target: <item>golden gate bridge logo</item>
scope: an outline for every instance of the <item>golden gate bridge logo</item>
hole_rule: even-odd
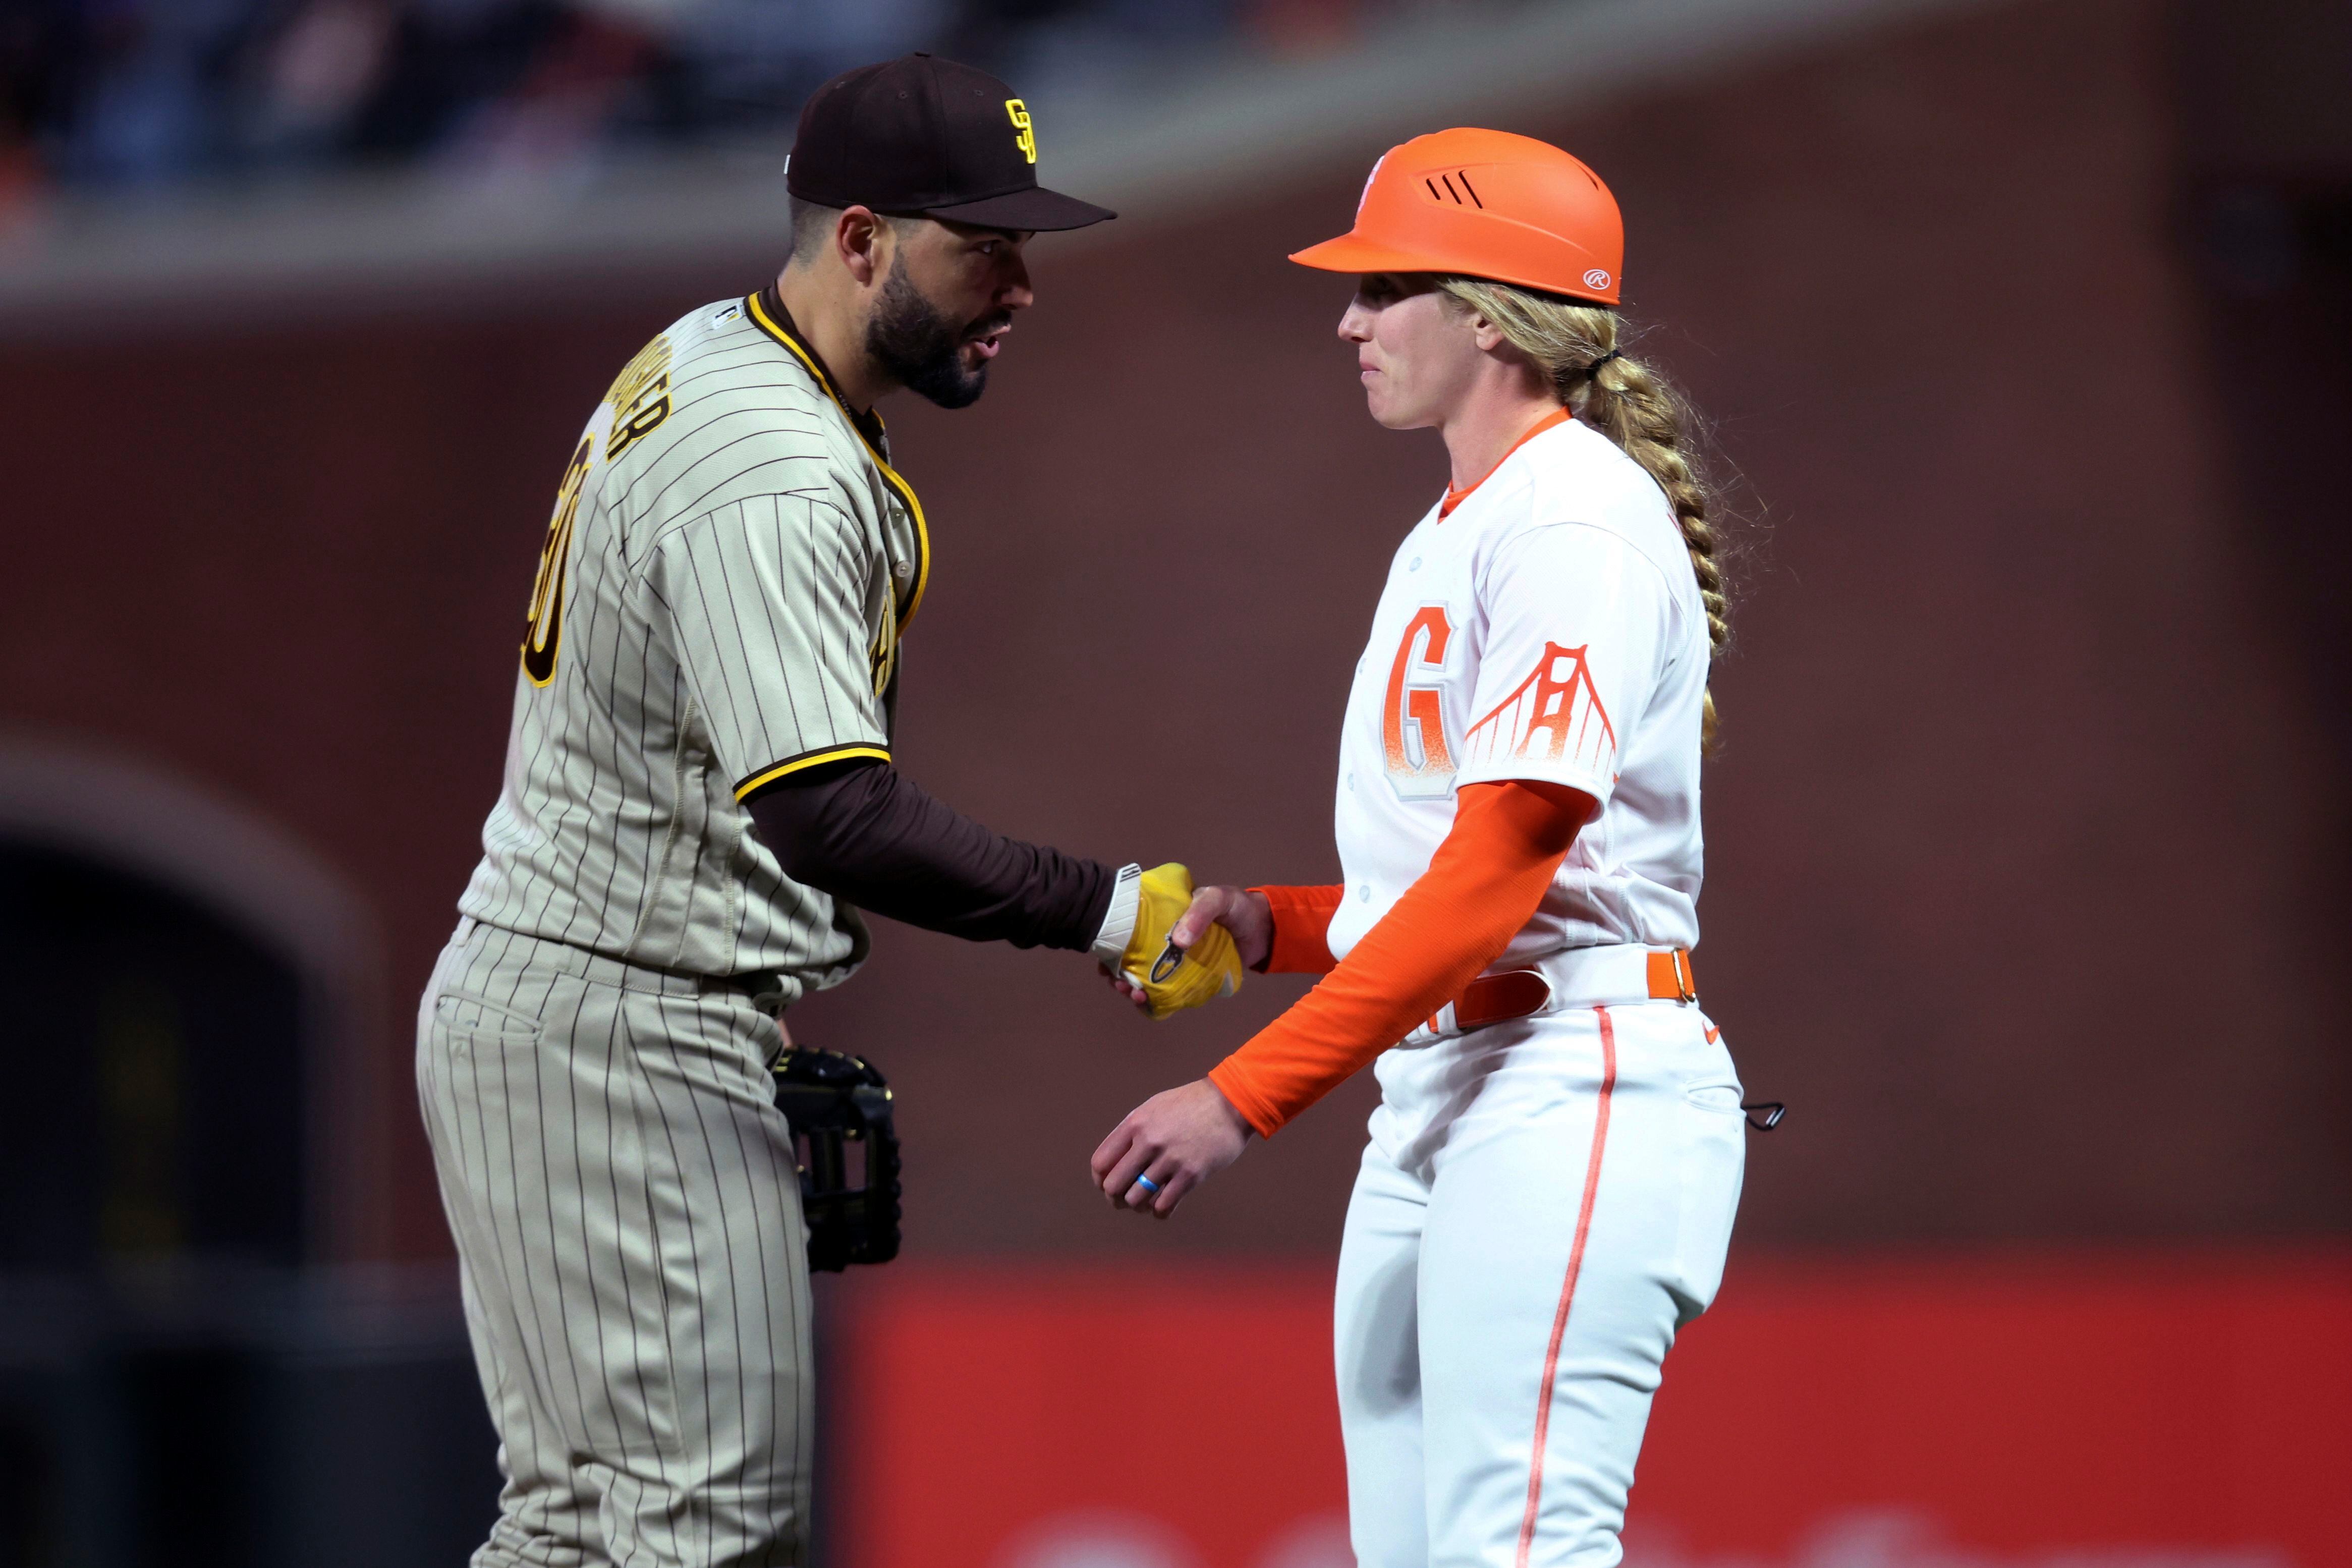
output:
[[[1470,728],[1465,738],[1465,761],[1474,763],[1504,756],[1564,759],[1593,776],[1606,778],[1613,773],[1618,738],[1594,689],[1587,661],[1588,645],[1571,649],[1549,641],[1533,671],[1512,693]]]

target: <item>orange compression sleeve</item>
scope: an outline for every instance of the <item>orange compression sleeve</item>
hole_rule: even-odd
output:
[[[1328,928],[1344,890],[1339,885],[1324,886],[1264,886],[1246,889],[1267,898],[1274,922],[1272,943],[1264,973],[1328,973],[1336,964],[1327,942]]]
[[[1564,786],[1507,781],[1465,786],[1459,794],[1454,824],[1425,872],[1314,990],[1210,1072],[1210,1079],[1261,1135],[1271,1137],[1282,1125],[1426,1020],[1495,960],[1535,912],[1577,832],[1595,808],[1592,797]]]

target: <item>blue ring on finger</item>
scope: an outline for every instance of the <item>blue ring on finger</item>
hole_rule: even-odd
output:
[[[1156,1195],[1161,1191],[1161,1184],[1155,1182],[1146,1175],[1139,1174],[1135,1179],[1135,1184],[1143,1187],[1150,1194]]]

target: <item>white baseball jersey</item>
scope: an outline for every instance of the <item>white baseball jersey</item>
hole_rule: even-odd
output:
[[[889,465],[878,418],[853,419],[769,293],[704,307],[674,322],[624,370],[586,426],[561,485],[529,616],[502,793],[484,829],[485,856],[459,906],[484,923],[646,966],[708,975],[780,972],[786,1001],[845,979],[866,954],[868,938],[856,910],[790,879],[751,829],[744,798],[797,770],[842,758],[887,758],[898,637],[926,587],[929,550],[919,502]]]
[[[1397,550],[1346,709],[1334,824],[1347,888],[1326,940],[1342,958],[1426,869],[1454,824],[1456,791],[1465,784],[1521,778],[1569,784],[1600,802],[1600,816],[1580,832],[1538,912],[1502,956],[1518,962],[1567,948],[1614,943],[1692,948],[1699,939],[1695,908],[1701,882],[1700,742],[1710,642],[1695,574],[1672,510],[1654,479],[1605,437],[1572,419],[1526,440],[1449,513],[1433,506]]]

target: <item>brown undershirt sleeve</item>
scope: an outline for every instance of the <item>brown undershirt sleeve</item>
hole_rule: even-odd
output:
[[[1092,945],[1109,907],[1118,869],[1100,862],[1000,836],[942,804],[884,762],[854,760],[789,775],[746,802],[762,839],[777,856],[787,876],[866,911],[970,940],[1084,951]]]

